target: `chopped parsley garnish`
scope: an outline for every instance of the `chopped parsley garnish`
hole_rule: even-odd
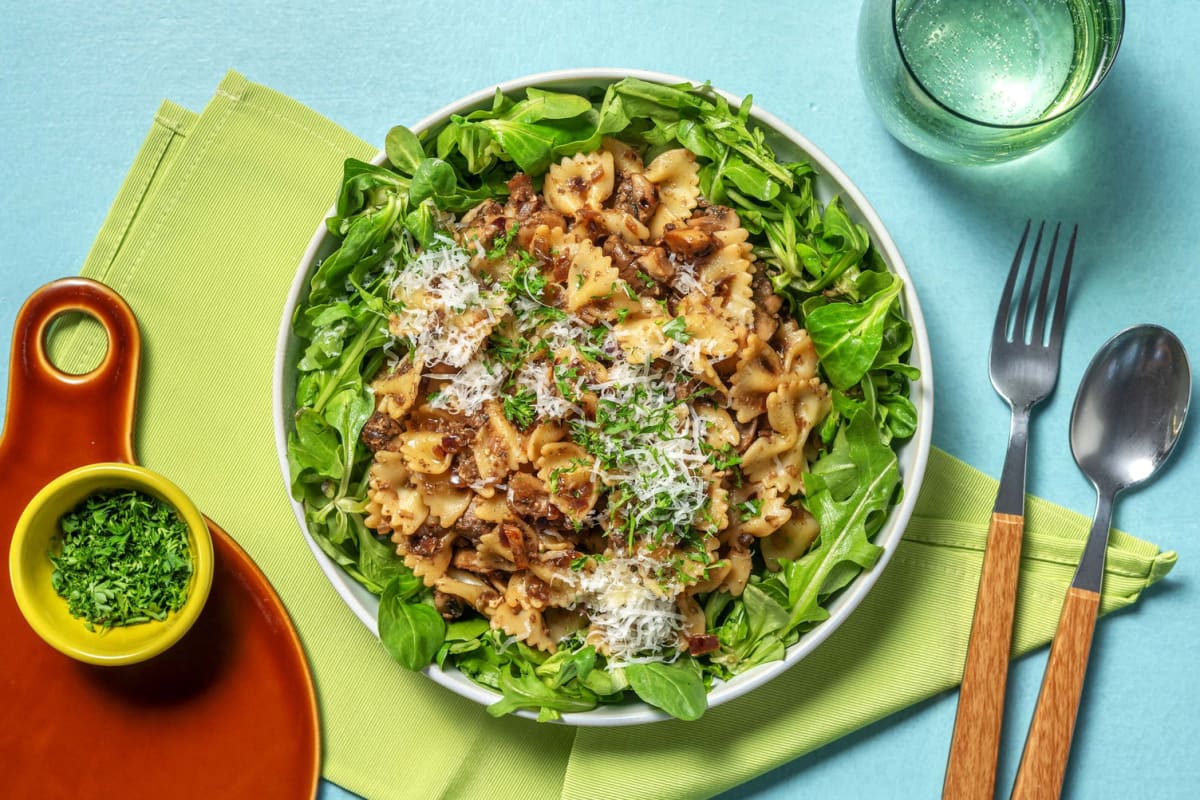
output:
[[[692,548],[673,555],[658,569],[658,577],[661,583],[668,584],[662,588],[668,589],[670,583],[686,586],[708,578],[712,569],[716,566],[701,542],[697,540]],[[689,569],[689,563],[700,565],[699,575],[692,575],[696,568]]]
[[[515,238],[519,230],[519,224],[513,223],[504,233],[494,239],[492,248],[487,252],[487,259],[494,261],[503,258],[506,253],[509,246]]]
[[[534,421],[537,399],[536,394],[528,388],[522,387],[515,393],[504,397],[502,406],[505,417],[521,429],[527,428]]]
[[[118,490],[92,494],[60,520],[60,534],[54,538],[49,556],[55,568],[50,580],[56,592],[68,602],[69,612],[82,620],[89,631],[165,619],[169,613],[180,609],[186,601],[193,568],[186,526],[174,508],[157,498],[134,490]]]
[[[608,496],[608,512],[630,546],[640,537],[656,545],[667,543],[694,543],[706,536],[693,525],[709,504],[708,483],[696,468],[706,460],[696,445],[703,431],[696,429],[690,415],[678,413],[684,403],[658,379],[648,373],[617,381],[599,393],[595,418],[571,421],[571,438],[596,459],[613,486]]]
[[[583,341],[576,344],[577,348],[582,355],[591,360],[595,361],[605,357],[603,348],[609,329],[603,325],[596,325],[589,329]]]
[[[539,269],[536,261],[530,254],[522,252],[512,265],[512,269],[507,279],[500,281],[501,288],[506,292],[509,304],[518,297],[526,297],[541,304],[542,294],[547,284],[547,276]]]
[[[707,454],[709,463],[717,470],[723,470],[742,464],[742,459],[733,444],[725,444],[718,448],[714,448],[706,443],[702,443],[702,450]]]
[[[686,320],[682,317],[675,317],[662,326],[662,330],[664,335],[682,344],[686,344],[693,337],[686,329]]]
[[[737,505],[737,508],[740,514],[740,521],[744,522],[761,516],[763,503],[762,499],[749,499]]]
[[[555,384],[559,392],[564,399],[570,402],[575,402],[579,397],[577,382],[579,378],[578,370],[574,367],[564,368],[555,364],[553,371]]]
[[[587,460],[579,458],[574,458],[569,461],[567,465],[553,469],[550,474],[546,484],[550,494],[559,494],[560,477],[566,474],[572,474],[580,468],[586,468],[591,466]]]
[[[510,339],[497,332],[493,332],[488,339],[488,353],[498,362],[508,370],[513,371],[519,369],[526,357],[533,349],[533,345],[529,339],[516,337]]]

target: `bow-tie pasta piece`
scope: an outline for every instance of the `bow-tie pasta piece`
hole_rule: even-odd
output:
[[[614,186],[614,166],[612,154],[604,150],[563,159],[560,163],[551,165],[544,181],[543,192],[547,202],[553,209],[567,216],[574,217],[584,208],[599,210],[612,193]]]
[[[644,177],[657,187],[658,205],[648,225],[651,236],[657,239],[662,237],[668,224],[682,224],[690,215],[699,202],[699,169],[694,155],[686,149],[679,148],[660,153],[646,168]]]

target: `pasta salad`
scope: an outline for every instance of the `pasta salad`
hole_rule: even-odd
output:
[[[917,417],[908,396],[912,334],[898,299],[903,287],[836,199],[821,207],[808,163],[781,163],[748,118],[749,98],[735,111],[708,87],[667,86],[626,78],[593,97],[531,89],[419,136],[400,126],[388,133],[384,167],[349,159],[335,215],[326,222],[342,245],[318,266],[292,327],[304,346],[297,370],[295,426],[287,446],[293,491],[321,548],[380,599],[379,634],[387,650],[405,667],[452,666],[501,696],[488,710],[498,715],[529,708],[543,721],[636,697],[684,720],[702,715],[711,683],[784,656],[786,648],[825,617],[824,602],[879,557],[873,537],[900,489],[895,444],[913,435]]]

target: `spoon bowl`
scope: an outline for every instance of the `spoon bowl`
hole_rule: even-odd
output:
[[[1183,427],[1190,401],[1191,377],[1187,355],[1177,336],[1157,325],[1141,325],[1126,330],[1109,340],[1091,361],[1078,390],[1071,421],[1071,449],[1077,464],[1101,491],[1118,492],[1147,480],[1170,455]]]

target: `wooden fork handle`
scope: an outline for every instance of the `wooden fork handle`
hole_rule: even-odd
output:
[[[943,793],[944,800],[989,800],[993,798],[1010,651],[1024,517],[995,512],[991,520],[968,647]]]
[[[1072,586],[1067,593],[1048,661],[1044,678],[1012,794],[1013,800],[1035,800],[1059,798],[1070,750],[1100,602],[1100,593]]]

